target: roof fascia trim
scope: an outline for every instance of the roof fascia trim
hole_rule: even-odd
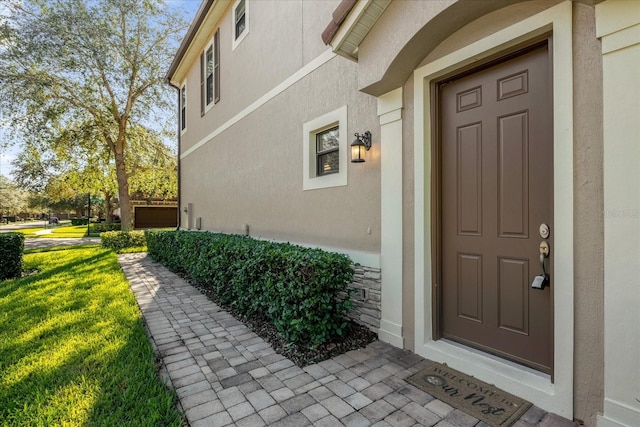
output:
[[[194,59],[209,41],[213,35],[213,31],[208,31],[217,27],[227,7],[231,4],[231,0],[205,0],[200,7],[176,54],[166,75],[167,82],[177,87],[185,80],[188,71]]]

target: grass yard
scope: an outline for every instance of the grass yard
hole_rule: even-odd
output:
[[[183,426],[182,416],[175,407],[177,397],[164,386],[157,376],[154,353],[145,333],[140,313],[113,251],[94,246],[78,246],[29,251],[24,255],[26,277],[0,282],[0,426],[27,425],[41,426],[50,425],[81,426],[95,425],[162,426]]]
[[[42,234],[45,229],[43,227],[35,228],[19,229],[14,231],[21,233],[30,238],[38,237],[49,238],[80,238],[85,237],[87,230],[87,225],[81,225],[79,226],[62,226],[53,228],[49,227],[46,230],[51,230],[51,232]]]
[[[25,237],[35,237],[39,236],[35,234],[36,232],[43,231],[45,227],[34,227],[32,228],[25,228],[13,230],[12,231],[20,233],[25,235]]]

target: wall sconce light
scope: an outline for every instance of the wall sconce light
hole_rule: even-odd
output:
[[[371,134],[369,131],[365,131],[363,135],[355,133],[356,138],[351,145],[352,154],[351,157],[351,162],[358,163],[365,162],[364,157],[364,151],[368,151],[371,147]]]

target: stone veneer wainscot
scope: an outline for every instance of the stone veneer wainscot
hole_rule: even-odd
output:
[[[380,326],[381,312],[381,269],[358,265],[354,265],[354,280],[349,286],[353,291],[351,294],[351,299],[353,303],[353,307],[347,316],[352,320],[359,324],[368,328],[373,332],[377,333]]]

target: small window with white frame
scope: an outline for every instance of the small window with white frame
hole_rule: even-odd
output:
[[[344,106],[308,122],[303,125],[303,190],[310,190],[347,185],[347,107]]]
[[[233,6],[233,17],[232,28],[233,32],[232,39],[232,49],[234,50],[247,35],[249,31],[249,0],[236,0]]]
[[[201,114],[204,115],[213,105],[219,101],[220,95],[220,77],[219,64],[220,60],[219,39],[219,28],[215,33],[213,38],[201,55]]]
[[[187,130],[186,123],[186,83],[183,83],[180,89],[179,109],[180,111],[180,132],[183,133]]]

